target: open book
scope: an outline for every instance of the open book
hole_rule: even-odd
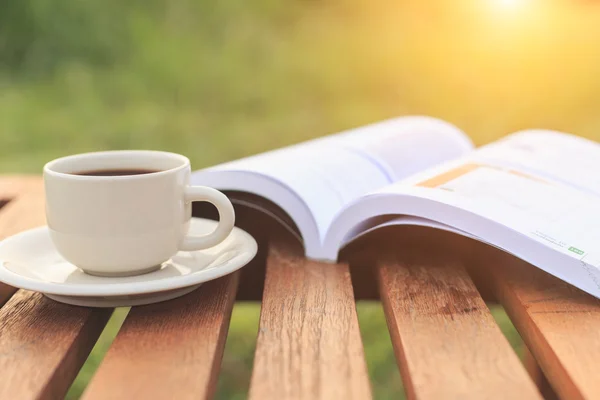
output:
[[[194,172],[192,178],[194,184],[208,185],[240,196],[231,195],[232,200],[259,209],[280,221],[303,242],[307,258],[335,262],[342,247],[357,238],[383,226],[398,224],[430,226],[473,238],[506,251],[600,298],[600,145],[588,140],[555,131],[532,130],[515,133],[476,150],[467,136],[457,128],[445,122],[427,117],[401,117]],[[266,199],[280,207],[287,215],[278,214],[261,204],[260,199]]]

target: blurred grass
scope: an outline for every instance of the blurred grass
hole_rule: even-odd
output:
[[[122,325],[128,313],[130,308],[119,308],[115,309],[106,327],[93,348],[85,364],[80,371],[70,388],[65,398],[67,400],[74,400],[79,398],[96,370],[100,364]]]
[[[4,0],[0,17],[0,171],[39,172],[45,161],[69,153],[104,149],[155,148],[187,153],[197,168],[402,114],[430,114],[453,122],[471,135],[477,144],[486,143],[519,128],[540,127],[560,129],[599,139],[600,115],[596,111],[600,98],[600,45],[600,8],[589,2],[552,1],[531,10],[524,7],[510,15],[493,8],[492,3],[463,0],[398,1],[334,0],[323,2],[300,0],[212,1],[192,0],[80,1]]]
[[[134,0],[130,1],[60,0],[2,0],[0,4],[0,172],[40,172],[45,161],[70,153],[108,149],[147,148],[175,151],[190,156],[194,169],[398,115],[427,114],[448,120],[468,132],[477,144],[487,143],[517,129],[533,127],[560,129],[595,139],[600,139],[600,74],[600,7],[595,2],[527,1],[512,9],[500,8],[498,1],[442,0],[382,0],[375,2],[364,0],[251,0]],[[258,305],[239,304],[235,307],[218,389],[217,398],[244,398],[250,377],[259,311]],[[362,302],[357,307],[375,398],[398,398],[403,391],[380,305]],[[70,400],[79,396],[112,340],[128,310],[117,311],[69,393]],[[513,346],[520,352],[520,339],[501,308],[491,310]]]

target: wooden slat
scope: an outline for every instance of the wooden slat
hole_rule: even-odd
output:
[[[29,188],[42,190],[42,180],[41,176],[35,175],[0,175],[0,199],[9,200],[17,197]]]
[[[93,310],[56,303],[36,293],[19,291],[0,310],[0,369],[1,373],[0,386],[0,399],[62,398],[73,380],[107,321],[111,310]],[[15,198],[0,210],[0,237],[5,237],[23,230],[44,224],[44,199],[41,178],[26,178],[22,181],[17,178],[1,178],[0,185],[9,186],[15,190],[11,196]],[[0,292],[6,296],[11,295],[14,290],[4,285]],[[12,179],[10,185],[5,184]]]
[[[539,399],[540,395],[515,353],[495,322],[489,310],[463,266],[465,254],[455,250],[461,249],[461,240],[455,240],[452,235],[423,228],[397,229],[393,227],[377,234],[373,239],[374,248],[380,249],[377,262],[380,293],[393,344],[408,398],[431,399],[504,399],[508,398]],[[393,245],[383,252],[386,240]]]
[[[40,177],[18,177],[0,176],[0,200],[4,199],[6,202],[0,209],[0,240],[24,230],[45,224],[45,217],[43,187],[42,182]],[[0,282],[0,307],[15,293],[16,289]]]
[[[489,249],[481,260],[486,260],[489,267],[487,280],[493,283],[499,299],[556,392],[562,399],[593,399],[600,398],[600,382],[597,375],[600,352],[600,300],[595,298],[524,262],[494,249]]]
[[[250,390],[250,399],[369,399],[371,395],[348,266],[344,264],[326,264],[305,260],[299,247],[285,244],[281,236],[277,241],[271,241],[267,258],[267,269],[260,320],[260,325]]]
[[[17,290],[13,287],[0,282],[0,307],[5,304],[16,291]]]
[[[132,308],[103,362],[83,396],[86,400],[93,399],[198,399],[210,398],[214,393],[239,278],[239,271],[220,279],[206,283],[194,292],[180,298],[157,304]]]
[[[41,180],[37,180],[21,186],[20,193],[0,209],[0,238],[4,238],[24,230],[40,226],[45,224],[44,192]]]
[[[1,373],[0,386],[0,399],[57,399],[63,397],[90,351],[107,321],[111,311],[107,309],[91,311],[85,308],[68,306],[54,302],[37,293],[18,291],[0,311],[0,369]]]
[[[558,400],[558,397],[550,385],[548,381],[536,360],[529,350],[525,346],[523,357],[523,363],[528,373],[538,388],[540,392],[545,400]]]

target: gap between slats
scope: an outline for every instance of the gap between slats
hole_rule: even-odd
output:
[[[107,323],[102,331],[93,347],[70,387],[66,395],[66,399],[79,399],[92,377],[95,373],[119,331],[130,310],[129,307],[115,308]]]
[[[235,297],[260,299],[266,254],[264,239],[265,225],[256,213],[242,209],[236,209],[236,225],[251,233],[259,243],[258,255],[239,272],[205,284],[193,293],[166,303],[133,308],[83,395],[86,399],[107,396],[114,398],[146,395],[159,396],[163,393],[167,396],[189,396],[195,398],[210,397],[215,390],[226,339]],[[194,204],[194,216],[218,219],[215,207],[210,207],[214,213],[202,212],[199,202]],[[160,368],[164,369],[161,379],[148,384],[146,376],[157,374]],[[185,333],[194,335],[194,339],[183,337],[175,346],[172,342]],[[183,373],[180,364],[190,363]],[[140,363],[141,370],[137,368],[139,358],[146,361]],[[125,371],[121,376],[112,371]],[[133,362],[131,369],[127,368],[129,362]],[[181,359],[187,350],[186,360]],[[177,387],[180,393],[172,390]],[[136,330],[142,330],[135,335]]]
[[[83,395],[85,399],[178,398],[211,398],[214,392],[233,305],[239,280],[239,271],[229,275],[204,284],[194,292],[176,299],[146,306],[139,306],[132,309],[95,375]]]
[[[38,293],[19,291],[12,297],[0,311],[0,368],[2,375],[0,382],[0,398],[62,398],[66,392],[97,339],[110,315],[110,310],[99,309],[93,310],[81,307],[68,306],[53,301]]]
[[[358,262],[376,264],[380,292],[403,381],[409,398],[505,398],[512,395],[521,398],[541,398],[538,391],[491,315],[485,303],[463,267],[469,249],[460,238],[456,239],[451,235],[423,228],[409,227],[393,227],[381,230],[354,244],[347,256]]]
[[[217,389],[214,398],[218,399],[247,398],[249,389],[259,324],[260,312],[260,302],[237,301],[233,308],[229,329],[223,353],[223,357],[217,383]]]
[[[600,353],[600,301],[572,286],[526,263],[496,249],[489,248],[479,252],[477,256],[480,265],[486,266],[483,279],[487,278],[507,312],[554,389],[560,397],[569,399],[600,398],[600,386],[595,372]]]
[[[365,358],[372,387],[374,399],[406,399],[405,392],[396,361],[395,355],[382,304],[378,301],[358,300],[356,306],[360,331],[364,346]]]

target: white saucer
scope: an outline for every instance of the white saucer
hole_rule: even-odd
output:
[[[191,292],[203,283],[231,273],[244,266],[257,254],[257,244],[253,237],[239,228],[235,228],[225,241],[214,247],[205,250],[193,252],[180,252],[164,263],[159,270],[141,275],[126,277],[103,277],[88,275],[62,258],[53,245],[46,226],[19,233],[0,242],[0,281],[14,287],[40,292],[57,301],[69,304],[92,307],[113,307],[143,305],[172,299]],[[216,225],[215,221],[197,218],[193,218],[190,225],[190,234],[199,235],[212,231]]]

